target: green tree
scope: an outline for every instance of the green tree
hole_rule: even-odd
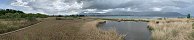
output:
[[[16,10],[10,9],[0,9],[0,15],[5,15],[7,13],[12,13],[15,14],[13,13],[25,14],[23,11]]]
[[[187,18],[191,18],[191,15],[189,14],[188,13]]]
[[[49,16],[39,13],[36,14],[37,18],[47,18]]]
[[[23,15],[24,18],[30,21],[35,21],[36,19],[36,18],[35,14],[30,13],[28,14]]]
[[[10,9],[0,9],[0,19],[23,19],[32,20],[36,20],[36,18],[45,18],[49,16],[44,14],[39,13],[35,14],[33,13],[29,13],[27,14],[22,11]]]

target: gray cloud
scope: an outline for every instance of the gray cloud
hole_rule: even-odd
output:
[[[184,0],[186,1],[182,0],[105,0],[107,1],[101,0],[93,0],[90,4],[91,6],[85,8],[88,9],[94,8],[99,9],[105,9],[120,8],[128,8],[129,7],[133,9],[137,9],[141,11],[149,10],[151,8],[158,7],[159,8],[163,8],[168,7],[166,8],[172,7],[179,8],[184,8],[189,6],[193,4],[193,1],[191,0]],[[175,8],[171,8],[173,9]]]
[[[99,12],[110,12],[110,10],[111,8],[111,11],[115,10],[120,11],[118,10],[123,11],[136,11],[140,12],[145,11],[163,11],[178,12],[182,12],[179,10],[186,10],[188,8],[194,8],[194,7],[192,7],[194,4],[194,0],[29,0],[31,1],[27,0],[17,0],[17,2],[13,2],[12,5],[15,6],[19,6],[31,8],[32,10],[39,11],[50,14],[75,14],[83,11],[83,9],[85,13],[86,11],[84,10],[91,9],[96,9],[98,13]],[[105,9],[106,11],[104,11]],[[107,11],[108,9],[109,11]],[[93,12],[95,12],[94,10]]]

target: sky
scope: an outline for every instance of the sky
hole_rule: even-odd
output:
[[[194,17],[194,0],[0,0],[0,8],[3,9],[14,9],[23,11],[28,13],[32,12],[33,13],[38,13],[36,12],[50,15],[68,15],[82,13],[82,12],[87,13],[105,13],[115,11],[122,11],[139,12],[155,11],[168,12],[178,12],[182,14],[192,14]]]

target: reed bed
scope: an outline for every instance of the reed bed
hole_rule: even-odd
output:
[[[0,23],[0,34],[12,31],[25,27],[36,23],[39,21],[35,21],[21,20],[1,20]]]
[[[152,40],[194,40],[192,34],[193,36],[194,31],[193,33],[192,24],[194,24],[187,19],[171,19],[169,20],[160,20],[149,22],[149,28],[153,30],[151,30],[152,34]]]
[[[84,25],[82,30],[85,30],[83,31],[85,32],[82,31],[82,33],[86,33],[85,34],[89,36],[86,36],[88,40],[123,40],[124,39],[124,35],[120,35],[115,31],[117,30],[113,29],[106,31],[101,30],[97,28],[97,25],[102,22],[105,22],[103,20],[99,20],[95,21],[89,22]]]

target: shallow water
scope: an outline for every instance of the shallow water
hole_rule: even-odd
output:
[[[120,34],[127,34],[127,37],[126,35],[125,40],[150,40],[150,38],[151,34],[147,27],[148,26],[146,22],[135,22],[127,21],[123,22],[125,21],[122,22],[112,21],[108,21],[99,25],[99,28],[103,30],[116,29],[116,31]]]

